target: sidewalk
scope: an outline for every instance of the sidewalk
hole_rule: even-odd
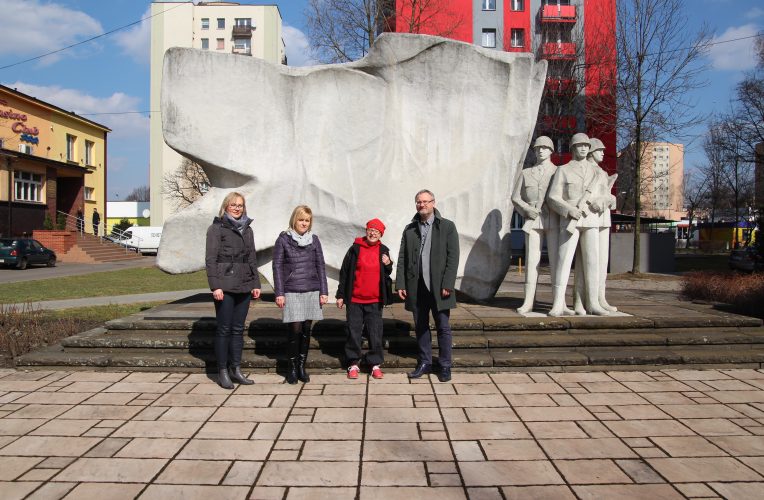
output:
[[[10,268],[0,267],[0,283],[10,283],[43,280],[60,277],[80,275],[134,268],[147,267],[155,267],[156,257],[151,256],[133,260],[94,264],[68,263],[60,262],[53,268],[33,266],[22,271]]]
[[[87,372],[0,372],[0,499],[24,498],[261,499],[491,499],[512,498],[599,499],[763,498],[764,475],[764,370],[706,370],[588,373],[475,374],[455,373],[452,383],[440,384],[435,377],[409,382],[404,374],[387,374],[384,379],[348,381],[342,374],[324,375],[314,372],[311,384],[285,385],[278,375],[254,375],[257,384],[226,392],[202,374]]]
[[[165,292],[161,292],[113,296],[95,297],[89,297],[77,299],[67,299],[48,301],[33,302],[22,304],[17,304],[17,306],[28,306],[32,309],[59,310],[64,309],[117,304],[128,304],[179,300],[200,293],[211,293],[209,289],[199,289]]]

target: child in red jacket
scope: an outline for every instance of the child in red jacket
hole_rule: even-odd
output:
[[[361,348],[362,331],[365,324],[368,334],[370,348],[365,357],[368,364],[372,367],[371,372],[373,378],[384,378],[380,366],[383,361],[383,334],[382,311],[384,306],[392,303],[392,294],[389,275],[392,271],[392,262],[389,255],[389,248],[380,242],[386,226],[377,218],[367,221],[365,237],[358,237],[345,255],[340,271],[339,284],[336,296],[338,308],[347,305],[347,338],[345,346],[345,354],[348,367],[348,378],[357,379],[360,371],[359,364],[362,357]]]

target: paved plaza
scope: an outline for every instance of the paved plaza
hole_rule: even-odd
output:
[[[257,384],[226,392],[203,374],[132,372],[0,372],[0,499],[108,498],[185,499],[499,499],[520,498],[581,499],[764,498],[764,369],[630,372],[454,374],[452,383],[440,384],[435,377],[410,382],[403,373],[388,373],[383,380],[347,380],[342,373],[314,374],[310,384],[287,385],[275,374],[253,374]]]

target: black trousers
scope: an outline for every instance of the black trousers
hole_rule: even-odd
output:
[[[217,327],[215,341],[215,351],[218,369],[224,369],[229,366],[241,366],[243,343],[243,330],[251,299],[251,293],[234,293],[224,292],[224,297],[222,301],[215,301]]]
[[[365,354],[366,362],[372,366],[382,364],[384,359],[383,347],[382,303],[360,304],[351,302],[346,305],[347,329],[347,337],[345,347],[345,354],[348,365],[357,364],[362,356],[362,334],[364,325],[366,326],[369,338],[369,351]]]
[[[436,325],[439,354],[438,359],[441,368],[450,368],[452,360],[451,356],[452,346],[452,333],[449,322],[450,316],[450,309],[438,310],[436,300],[433,293],[429,291],[420,277],[418,284],[415,309],[413,313],[415,326],[415,331],[419,349],[419,363],[432,364],[432,337],[429,320],[431,314]]]

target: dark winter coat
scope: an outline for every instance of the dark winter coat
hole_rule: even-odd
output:
[[[354,243],[347,252],[344,258],[340,271],[338,288],[336,294],[336,299],[342,299],[347,302],[350,302],[353,291],[356,268],[360,251],[360,244]],[[381,302],[385,305],[392,304],[393,300],[390,276],[392,271],[393,263],[386,265],[382,264],[382,255],[386,255],[390,257],[389,252],[389,248],[380,242],[379,256],[380,260],[380,294]]]
[[[319,291],[321,295],[328,295],[328,287],[323,253],[321,244],[317,236],[313,235],[312,243],[301,248],[287,232],[281,232],[274,245],[272,262],[275,296],[282,296],[286,293],[301,293],[315,291]]]
[[[234,293],[248,293],[255,289],[261,288],[259,276],[254,238],[252,229],[248,224],[245,230],[241,233],[223,218],[216,217],[207,230],[205,259],[208,282],[211,290],[221,289],[225,292]]]
[[[457,230],[453,222],[442,217],[436,208],[435,217],[429,235],[431,239],[430,264],[430,278],[431,290],[435,298],[438,310],[453,309],[456,305],[456,299],[454,291],[459,261],[459,242]],[[396,284],[397,290],[406,290],[407,294],[405,304],[406,310],[413,311],[416,303],[419,274],[419,253],[421,241],[421,234],[419,228],[419,218],[417,214],[404,229],[401,241],[397,267]],[[453,290],[448,298],[442,298],[441,289]]]

